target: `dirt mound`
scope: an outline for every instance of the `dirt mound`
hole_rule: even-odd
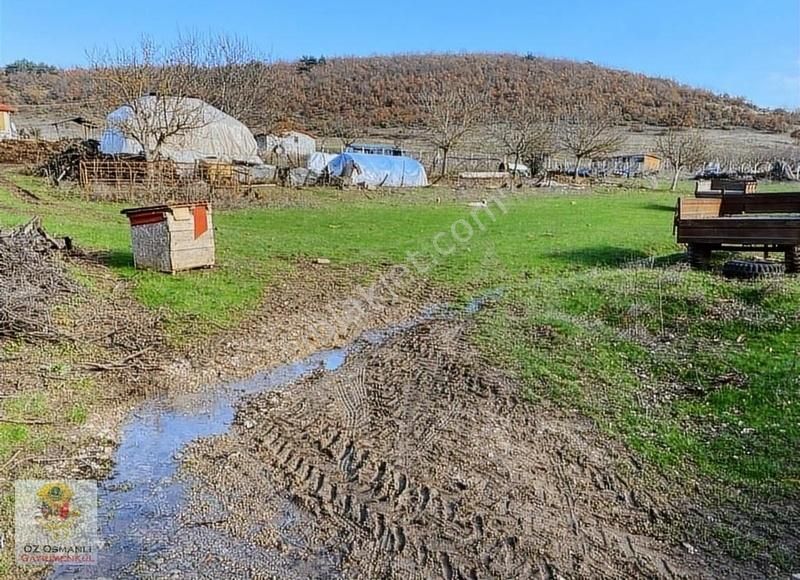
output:
[[[725,564],[704,559],[693,547],[677,546],[660,536],[671,510],[667,500],[639,485],[639,465],[622,449],[602,437],[591,423],[574,415],[520,401],[514,381],[484,365],[465,339],[466,323],[444,320],[422,324],[393,338],[384,345],[355,352],[338,372],[312,376],[286,391],[268,393],[252,399],[238,415],[232,435],[202,443],[193,450],[190,464],[225,506],[219,527],[264,549],[277,548],[288,560],[336,562],[345,578],[537,578],[698,577],[736,574]],[[302,539],[290,542],[279,533],[264,533],[274,484],[304,513]]]

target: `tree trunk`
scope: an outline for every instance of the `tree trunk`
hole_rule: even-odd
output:
[[[675,191],[676,190],[680,174],[680,167],[676,167],[674,173],[672,182],[671,187],[671,191]]]
[[[442,147],[443,156],[442,161],[442,167],[441,176],[442,178],[446,177],[447,171],[449,152],[449,147]]]
[[[576,157],[576,165],[574,170],[573,179],[577,180],[579,176],[579,172],[580,164],[582,160],[582,157]]]
[[[515,152],[514,165],[511,174],[511,181],[512,185],[516,183],[517,179],[517,174],[519,163],[520,156],[519,152]]]

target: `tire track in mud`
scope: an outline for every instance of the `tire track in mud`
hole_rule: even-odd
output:
[[[631,577],[668,578],[717,576],[699,554],[689,555],[659,538],[657,520],[670,507],[667,501],[641,491],[619,468],[635,475],[636,468],[624,450],[603,439],[591,424],[575,415],[518,400],[516,385],[508,377],[482,363],[464,337],[467,322],[440,320],[423,323],[394,337],[385,344],[354,353],[337,373],[311,375],[287,390],[254,396],[239,412],[232,437],[308,517],[307,554],[330,548],[337,552],[343,578],[443,578],[449,580],[488,578]]]

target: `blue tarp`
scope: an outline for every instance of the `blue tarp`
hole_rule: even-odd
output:
[[[327,164],[327,169],[330,175],[340,177],[349,175],[355,184],[363,183],[370,185],[392,187],[423,187],[428,185],[427,175],[422,165],[414,159],[403,156],[394,156],[348,153],[344,153],[337,156]]]

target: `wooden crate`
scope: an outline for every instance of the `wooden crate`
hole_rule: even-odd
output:
[[[128,209],[121,211],[130,220],[134,263],[136,268],[172,273],[184,270],[213,266],[215,262],[215,248],[212,215],[210,203],[202,202],[163,205]]]

